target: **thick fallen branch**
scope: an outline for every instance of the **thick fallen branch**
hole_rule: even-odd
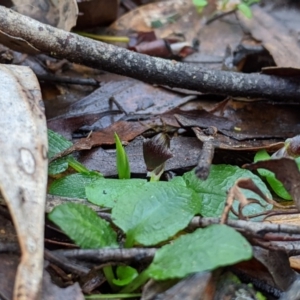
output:
[[[12,43],[5,43],[3,36],[6,36],[6,40],[13,37],[24,40],[31,45],[42,52],[58,58],[66,58],[70,61],[82,64],[114,73],[123,75],[138,79],[149,83],[165,85],[199,91],[226,95],[257,98],[267,98],[287,100],[289,99],[298,100],[300,96],[300,77],[278,77],[269,75],[257,74],[246,74],[222,71],[208,70],[183,63],[151,57],[146,55],[135,53],[122,48],[117,47],[96,41],[43,24],[25,16],[19,14],[0,5],[0,42],[12,47],[13,44],[17,44],[17,40]]]

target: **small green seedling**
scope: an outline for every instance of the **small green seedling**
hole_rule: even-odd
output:
[[[264,177],[272,189],[277,195],[283,199],[288,200],[292,200],[291,196],[280,181],[277,179],[274,173],[268,170],[264,169],[258,169],[257,172],[258,172],[260,176]],[[272,157],[268,154],[266,150],[261,150],[257,152],[254,158],[254,162],[265,160],[268,160],[274,158],[280,158],[283,152],[282,150],[286,151],[287,150],[286,146],[277,152],[277,156],[273,157]],[[297,164],[299,169],[300,169],[300,161],[299,157],[295,159],[295,160]]]
[[[128,157],[126,152],[117,133],[114,134],[114,135],[116,146],[116,162],[117,166],[118,174],[119,179],[130,179],[130,167]]]
[[[204,7],[207,6],[208,2],[205,0],[193,0],[193,4],[196,8],[198,13],[201,13]]]
[[[241,3],[237,5],[237,10],[238,10],[242,13],[248,18],[252,18],[252,13],[251,8],[250,6],[255,3],[259,3],[261,1],[259,0],[243,0],[245,1],[241,1]]]
[[[247,18],[251,18],[252,16],[251,5],[255,3],[259,3],[261,1],[259,0],[240,0],[239,2],[235,1],[227,0],[218,0],[220,1],[216,1],[217,9],[218,12],[222,12],[224,13],[238,10],[239,11],[244,14]],[[201,13],[204,7],[209,3],[205,0],[193,0],[193,3],[199,13]]]

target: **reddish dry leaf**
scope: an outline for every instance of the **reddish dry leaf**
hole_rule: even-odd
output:
[[[82,139],[82,143],[87,144],[87,139],[91,148],[97,146],[106,145],[110,145],[115,144],[114,133],[117,133],[120,138],[121,142],[127,142],[133,139],[149,129],[149,128],[139,122],[133,122],[119,121],[106,128],[102,130],[92,133],[90,137],[86,139]],[[77,144],[78,145],[82,144],[80,140]]]
[[[107,25],[116,20],[118,14],[119,2],[118,0],[109,0],[111,1],[103,0],[86,0],[84,1],[78,1],[78,6],[80,14],[79,14],[77,23],[75,28],[87,28],[91,27]]]
[[[195,52],[195,50],[189,43],[185,42],[181,42],[180,40],[168,39],[157,39],[154,32],[140,32],[134,36],[134,40],[131,39],[127,49],[132,50],[136,52],[158,57],[167,58],[178,56],[183,58]]]
[[[49,129],[50,129],[60,134],[66,138],[71,140],[72,134],[73,132],[83,126],[87,125],[91,125],[102,118],[106,116],[120,114],[123,112],[116,110],[112,110],[110,111],[106,111],[98,113],[91,114],[87,114],[75,116],[63,116],[51,119],[47,121],[48,130]]]

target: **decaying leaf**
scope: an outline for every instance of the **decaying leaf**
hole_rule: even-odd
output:
[[[117,0],[110,1],[104,0],[86,0],[84,1],[78,1],[78,6],[80,13],[76,27],[81,28],[85,28],[99,26],[103,25],[108,24],[116,19],[118,15],[118,11],[119,1]]]
[[[38,82],[32,71],[26,67],[0,65],[1,80],[0,85],[0,111],[4,112],[0,119],[0,188],[8,206],[17,232],[22,254],[21,261],[18,268],[14,291],[14,299],[37,299],[41,290],[43,267],[44,205],[45,207],[47,176],[47,152],[48,144],[47,140],[46,123],[43,109],[40,105],[41,101],[41,96]]]
[[[43,23],[51,25],[55,27],[69,31],[75,26],[78,14],[77,2],[74,0],[47,1],[45,0],[13,0],[14,9],[20,13],[31,17]]]
[[[256,6],[252,8],[253,18],[250,19],[245,17],[239,12],[239,18],[243,24],[242,24],[250,33],[255,39],[261,41],[265,48],[270,52],[274,59],[278,67],[295,67],[299,68],[300,64],[299,56],[297,54],[299,50],[299,47],[296,41],[289,33],[287,29],[279,22],[274,18],[266,13],[260,8]]]

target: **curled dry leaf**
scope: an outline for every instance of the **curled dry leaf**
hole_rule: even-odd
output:
[[[279,158],[284,157],[291,158],[295,158],[299,157],[300,153],[300,135],[297,135],[292,138],[289,138],[285,141],[284,146],[272,155],[273,158]]]
[[[166,162],[169,158],[173,157],[173,155],[169,149],[170,145],[170,140],[169,136],[163,133],[159,133],[152,138],[150,139],[145,139],[143,143],[143,152],[144,158],[147,168],[148,171],[152,171]]]
[[[41,289],[43,270],[43,255],[44,217],[47,177],[47,152],[48,144],[44,111],[41,107],[41,95],[38,82],[33,72],[27,67],[0,65],[1,80],[0,85],[0,111],[4,112],[0,119],[0,186],[2,194],[10,211],[17,232],[22,254],[21,261],[18,267],[14,290],[14,299],[30,300],[38,299]]]

